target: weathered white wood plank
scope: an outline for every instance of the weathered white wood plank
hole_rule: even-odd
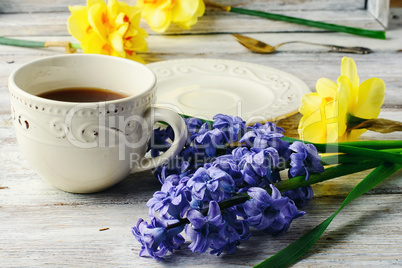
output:
[[[341,198],[315,198],[305,209],[307,213],[305,217],[296,220],[287,233],[280,237],[274,238],[260,232],[253,232],[253,236],[247,241],[243,242],[235,254],[229,255],[224,253],[221,257],[212,256],[207,253],[202,255],[192,253],[185,248],[167,256],[166,262],[160,263],[148,258],[138,257],[140,247],[131,234],[130,229],[139,217],[147,217],[147,211],[142,204],[124,204],[124,198],[121,204],[102,204],[89,206],[81,204],[52,204],[45,206],[37,206],[34,199],[31,206],[2,207],[0,211],[2,218],[0,248],[0,256],[4,267],[36,266],[46,266],[80,267],[85,266],[108,267],[137,267],[141,265],[147,267],[250,267],[267,258],[319,223],[333,212],[340,204]],[[388,267],[393,264],[401,265],[400,256],[402,241],[399,235],[400,209],[400,194],[398,195],[386,195],[364,196],[347,207],[334,221],[330,228],[304,258],[294,265],[294,267],[306,267],[310,265],[318,265],[318,267],[340,267],[346,264],[363,265],[373,267],[380,264]],[[103,228],[110,228],[105,231],[98,231]],[[29,221],[29,230],[26,229]]]
[[[337,1],[325,0],[270,0],[268,7],[266,1],[262,0],[245,1],[241,0],[217,0],[214,2],[226,5],[230,5],[240,7],[245,7],[251,9],[268,10],[348,10],[365,9],[365,0],[341,0]],[[38,0],[34,1],[30,0],[2,0],[0,7],[0,13],[23,13],[46,12],[53,12],[68,11],[67,7],[71,5],[86,5],[86,0],[60,0],[52,1],[51,4],[47,1],[43,0]],[[121,0],[131,5],[135,5],[136,0]]]
[[[192,27],[191,30],[184,30],[174,25],[169,28],[165,34],[183,34],[206,33],[243,32],[325,32],[325,30],[305,26],[301,25],[269,20],[256,17],[214,10],[208,10],[206,15],[200,18],[197,24]],[[68,35],[67,26],[67,19],[71,13],[65,12],[54,12],[52,13],[35,13],[13,14],[0,14],[0,36],[21,35]],[[281,14],[308,19],[314,18],[314,20],[360,28],[378,30],[384,29],[377,21],[373,20],[372,16],[364,10],[360,10],[337,12],[312,10],[304,12],[300,11],[285,11]],[[143,19],[140,25],[150,34],[156,34],[149,27]]]

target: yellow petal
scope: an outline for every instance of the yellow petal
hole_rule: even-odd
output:
[[[179,0],[175,6],[172,11],[172,22],[185,29],[190,29],[190,27],[197,23],[198,19],[198,16],[202,16],[204,14],[205,10],[205,6],[202,0],[193,1],[183,0]]]
[[[169,26],[171,22],[171,12],[169,12],[159,9],[155,9],[154,12],[147,14],[146,19],[150,27],[156,32],[165,32]]]
[[[346,115],[340,112],[339,110],[341,106],[342,106],[338,100],[334,100],[334,101],[330,103],[325,106],[325,116],[327,136],[327,142],[338,142],[343,135],[346,130]]]
[[[117,53],[121,57],[125,57],[126,52],[125,54],[123,43],[122,35],[119,34],[119,32],[115,31],[110,34],[109,35],[109,39],[110,43],[113,48]]]
[[[199,0],[199,3],[198,8],[196,13],[198,17],[200,17],[204,15],[205,11],[205,4],[203,0]]]
[[[133,50],[139,52],[146,52],[148,49],[147,43],[144,37],[146,36],[142,35],[138,35],[136,36],[132,36],[129,41],[128,39],[126,42],[130,44],[128,46],[127,44],[127,49]],[[142,28],[141,30],[143,31]],[[125,47],[126,49],[126,44]]]
[[[344,57],[342,58],[341,69],[341,74],[342,76],[346,76],[350,81],[353,87],[353,88],[357,89],[359,85],[359,78],[357,74],[356,64],[355,63],[353,59],[348,57]]]
[[[339,112],[346,115],[352,108],[355,104],[356,100],[353,95],[353,89],[352,85],[350,81],[347,77],[343,76],[340,76],[337,81],[338,85],[338,89],[335,95],[335,100],[339,102],[340,102],[339,107]]]
[[[304,140],[314,142],[319,142],[321,143],[326,141],[325,115],[321,112],[324,111],[320,108],[308,115],[302,117],[299,123],[298,131],[301,139]]]
[[[120,5],[119,12],[122,12],[127,15],[128,18],[131,24],[138,25],[139,25],[141,17],[141,11],[139,8],[127,5],[122,5],[126,3],[123,3]]]
[[[308,93],[310,94],[306,94],[303,96],[301,101],[302,103],[299,109],[299,112],[304,115],[308,115],[316,111],[320,107],[322,100],[318,93]]]
[[[102,3],[104,4],[95,4],[90,7],[88,13],[89,13],[88,18],[89,23],[93,29],[99,36],[101,38],[105,40],[106,41],[107,40],[106,33],[106,29],[108,23],[109,23],[108,19],[109,20],[107,12],[107,8],[105,2]]]
[[[68,27],[68,30],[71,35],[79,41],[81,41],[84,36],[85,36],[87,29],[89,25],[88,21],[87,8],[84,6],[69,6],[69,9],[71,13],[71,15],[68,19],[67,23]]]
[[[331,98],[333,99],[337,90],[338,86],[336,83],[329,79],[325,78],[320,78],[322,79],[317,80],[316,87],[317,92],[320,96],[322,98]]]
[[[107,9],[109,16],[111,20],[115,20],[115,19],[121,11],[119,10],[120,8],[120,4],[115,0],[108,0]]]
[[[172,21],[176,23],[176,22],[180,22],[183,23],[187,21],[192,19],[195,16],[198,9],[199,2],[198,0],[194,1],[184,0],[178,0],[175,6],[173,7],[172,12]]]
[[[124,21],[126,20],[126,15],[122,12],[118,14],[114,22],[114,24],[116,28],[115,30],[117,30],[122,37],[127,31],[129,27],[129,23],[128,21]]]
[[[108,53],[103,49],[106,44],[103,39],[101,39],[95,32],[91,32],[93,33],[86,34],[82,40],[81,42],[81,46],[84,53],[97,54],[104,54],[108,55]]]
[[[382,105],[384,100],[385,90],[385,85],[382,79],[376,78],[372,78],[363,82],[360,86],[358,92],[358,97],[357,102],[353,111],[351,112],[354,116],[367,119],[376,118],[378,117]]]

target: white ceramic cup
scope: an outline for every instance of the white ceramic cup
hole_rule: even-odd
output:
[[[131,173],[149,169],[161,165],[179,153],[187,138],[186,126],[182,118],[176,113],[170,110],[153,107],[156,96],[156,78],[153,72],[140,63],[116,57],[91,54],[74,54],[48,57],[30,62],[16,69],[9,78],[9,89],[11,96],[11,109],[18,142],[23,154],[39,176],[61,190],[77,193],[89,193],[101,191],[121,181]],[[56,101],[38,97],[37,95],[51,90],[71,87],[93,87],[117,91],[130,96],[112,101],[80,103]],[[159,121],[167,122],[174,130],[175,138],[170,149],[160,156],[153,158],[144,157],[145,151],[154,123]]]

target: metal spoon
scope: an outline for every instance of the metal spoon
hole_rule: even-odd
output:
[[[239,34],[232,34],[237,41],[244,46],[250,50],[257,53],[267,54],[272,53],[279,47],[286,44],[295,43],[301,43],[310,45],[314,45],[326,47],[330,48],[329,52],[351,53],[362,54],[368,54],[373,52],[371,49],[363,47],[349,47],[333,45],[301,41],[290,41],[281,43],[273,47],[261,41]]]

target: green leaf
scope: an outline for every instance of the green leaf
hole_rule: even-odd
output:
[[[229,11],[234,13],[243,14],[260,17],[268,19],[282,21],[319,28],[328,30],[332,31],[343,32],[351,34],[374,38],[382,39],[386,39],[385,32],[383,31],[377,31],[339,25],[333,24],[317,21],[315,21],[299,18],[283,15],[265,12],[246,9],[234,7],[230,7]]]
[[[300,238],[279,252],[255,267],[259,268],[264,267],[287,267],[301,257],[317,241],[338,213],[348,204],[352,201],[365,193],[380,183],[392,174],[401,168],[402,166],[393,163],[385,162],[373,171],[356,186],[349,194],[343,202],[338,210],[325,220]]]

